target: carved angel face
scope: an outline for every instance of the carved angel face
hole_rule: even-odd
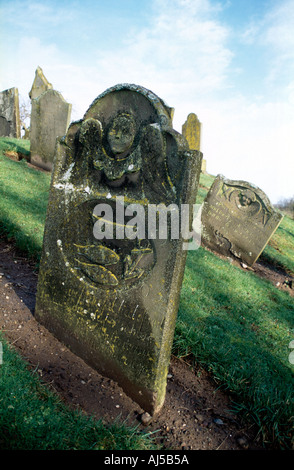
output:
[[[121,114],[115,118],[108,132],[107,136],[108,142],[112,151],[114,155],[119,157],[127,153],[130,149],[133,143],[135,137],[136,131],[135,121],[131,115],[127,114]]]
[[[254,194],[253,192],[249,190],[245,190],[239,194],[239,198],[240,204],[244,207],[246,207],[252,204],[255,200],[256,199]]]

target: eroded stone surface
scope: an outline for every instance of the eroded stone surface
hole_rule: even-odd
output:
[[[65,135],[69,126],[71,113],[72,105],[66,102],[60,93],[53,89],[48,89],[32,101],[30,135],[31,147],[30,145],[31,155],[31,163],[47,170],[52,170],[56,143],[56,139]]]
[[[116,380],[133,399],[152,415],[160,410],[164,402],[167,374],[186,256],[182,239],[160,239],[158,229],[152,239],[147,232],[147,213],[150,204],[187,204],[191,207],[195,203],[202,157],[201,152],[189,150],[185,139],[172,128],[172,110],[152,92],[136,85],[122,84],[106,90],[92,104],[82,120],[71,124],[65,138],[58,140],[48,208],[38,286],[36,317],[75,352],[103,374]],[[100,203],[111,208],[114,215],[105,225],[112,228],[115,236],[110,239],[96,239],[95,228],[101,219]],[[132,239],[126,235],[126,227],[132,227],[135,213],[129,212],[130,204],[139,204],[146,221],[145,230]],[[116,219],[122,208],[125,215],[121,221]],[[122,229],[124,235],[120,239],[116,236]]]
[[[20,138],[20,127],[19,104],[19,96],[17,88],[12,88],[5,90],[0,93],[0,136],[5,137]]]
[[[282,220],[283,216],[280,212],[274,209],[268,198],[262,190],[247,182],[225,179],[223,175],[218,175],[210,189],[204,202],[201,219],[202,225],[202,244],[224,255],[237,258],[252,266],[258,258]]]
[[[41,94],[48,90],[53,88],[52,84],[48,81],[43,72],[42,68],[38,66],[35,72],[35,77],[33,82],[32,87],[29,93],[30,100],[38,98]]]
[[[201,131],[202,125],[195,113],[190,113],[187,117],[186,121],[182,126],[182,134],[186,139],[188,143],[191,150],[196,150],[201,151]],[[204,174],[206,171],[206,160],[202,159],[202,165],[201,169]]]
[[[198,150],[200,151],[201,129],[201,124],[196,114],[194,113],[190,113],[182,127],[182,133],[188,142],[190,150],[191,149]]]

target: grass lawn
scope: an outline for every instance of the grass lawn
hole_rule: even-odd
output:
[[[63,404],[56,394],[43,385],[35,374],[29,371],[24,361],[3,339],[0,332],[0,339],[3,345],[3,355],[5,359],[0,367],[0,449],[5,450],[147,450],[154,449],[149,434],[138,433],[137,428],[126,427],[123,423],[115,422],[109,427],[104,424],[75,410],[71,410]]]
[[[293,275],[294,271],[294,220],[286,216],[285,216],[280,225],[277,231],[276,231],[266,247],[261,256],[261,259],[266,261],[276,266],[284,269],[288,273]]]
[[[274,442],[283,447],[288,445],[292,437],[294,408],[294,366],[289,363],[289,343],[294,337],[294,303],[289,294],[278,290],[269,282],[259,278],[253,273],[243,271],[202,248],[188,253],[174,342],[174,352],[180,356],[193,355],[196,362],[210,371],[221,387],[233,393],[235,402],[235,410],[241,411],[256,422],[265,442]]]
[[[6,150],[12,150],[23,153],[29,151],[29,141],[20,139],[16,139],[0,138],[0,193],[1,197],[0,206],[0,233],[5,232],[7,238],[15,241],[18,247],[26,252],[29,256],[34,257],[38,260],[41,252],[46,214],[51,176],[47,173],[39,171],[29,167],[25,159],[18,162],[7,158],[4,154]]]
[[[294,366],[289,363],[289,342],[294,339],[294,300],[289,294],[278,290],[269,282],[256,276],[254,272],[246,272],[219,258],[201,247],[198,251],[189,251],[187,261],[175,334],[173,352],[179,356],[189,356],[212,373],[219,386],[233,393],[236,411],[257,424],[264,440],[278,448],[290,448],[293,442],[294,396]],[[0,139],[0,225],[2,232],[15,241],[22,250],[37,260],[40,256],[50,180],[50,175],[29,168],[25,161],[17,162],[11,161],[2,154],[7,143],[6,139]],[[290,274],[294,274],[294,221],[285,217],[262,255],[263,259],[286,270]],[[202,202],[214,178],[208,175],[201,175],[197,203]],[[40,410],[40,422],[45,419],[41,410],[48,414],[47,407],[41,400],[44,393],[43,388],[38,406]],[[15,406],[11,395],[6,391],[5,408]],[[20,379],[16,374],[11,377],[10,387],[17,388]],[[83,423],[74,425],[69,433],[70,447],[75,445],[70,433],[75,433],[75,426],[89,426]],[[62,419],[65,412],[56,405],[56,420]],[[29,408],[26,413],[28,421],[32,413]],[[24,442],[25,436],[19,436],[20,442]],[[42,424],[40,432],[44,431],[46,424]],[[56,441],[52,441],[48,446],[54,446]],[[97,438],[97,442],[104,442],[102,438]],[[9,412],[14,413],[14,408],[9,408]],[[134,433],[129,432],[128,436],[134,437]],[[141,446],[146,445],[146,437]],[[24,141],[18,141],[19,146]],[[93,445],[87,441],[86,445]]]

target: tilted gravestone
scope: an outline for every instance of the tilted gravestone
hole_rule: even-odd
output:
[[[0,136],[5,137],[20,138],[21,136],[20,126],[19,105],[19,96],[17,88],[11,88],[6,90],[5,90],[0,93]]]
[[[186,139],[188,143],[191,150],[196,150],[201,151],[201,131],[202,125],[195,113],[190,113],[187,118],[185,122],[182,126],[182,134]],[[206,172],[206,162],[203,158],[201,168],[202,172]]]
[[[35,76],[34,81],[32,85],[32,87],[29,93],[29,96],[31,100],[36,98],[46,91],[53,88],[52,84],[48,81],[44,75],[43,70],[38,66],[35,72]]]
[[[201,218],[202,228],[202,244],[207,247],[229,257],[236,257],[251,266],[255,263],[282,220],[283,216],[281,213],[273,208],[268,198],[262,190],[247,182],[225,179],[223,175],[218,175],[211,187],[204,201]]]
[[[67,131],[70,121],[71,111],[72,105],[66,102],[60,93],[50,88],[32,101],[30,132],[30,139],[31,163],[32,163],[44,169],[51,171],[53,166],[53,162],[57,137],[64,136]]]
[[[137,85],[123,84],[108,89],[93,102],[82,120],[71,124],[65,137],[58,141],[53,171],[38,284],[36,318],[77,354],[103,374],[117,381],[127,394],[151,414],[157,413],[163,405],[172,343],[186,256],[184,245],[187,235],[181,231],[178,236],[176,222],[172,228],[172,215],[179,215],[177,208],[191,208],[196,198],[202,155],[199,151],[189,151],[186,140],[172,128],[171,109],[151,91]],[[160,224],[154,215],[163,218]]]

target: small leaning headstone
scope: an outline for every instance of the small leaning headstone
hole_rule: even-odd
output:
[[[202,228],[202,245],[207,247],[219,253],[227,256],[236,258],[251,266],[255,263],[283,219],[283,215],[272,206],[269,199],[263,191],[254,185],[244,181],[237,181],[226,179],[223,175],[218,175],[215,179],[204,201],[201,218]]]
[[[186,256],[183,247],[185,236],[171,237],[170,218],[182,204],[192,208],[196,198],[202,156],[201,152],[189,150],[185,139],[172,128],[172,109],[151,91],[136,85],[123,84],[108,89],[93,102],[82,120],[71,124],[65,137],[58,140],[53,171],[38,284],[36,318],[77,354],[103,374],[117,381],[127,394],[152,416],[159,411],[164,403],[168,368]],[[160,231],[164,225],[157,225],[150,233],[149,208],[160,205],[163,216],[169,214],[167,235]]]

